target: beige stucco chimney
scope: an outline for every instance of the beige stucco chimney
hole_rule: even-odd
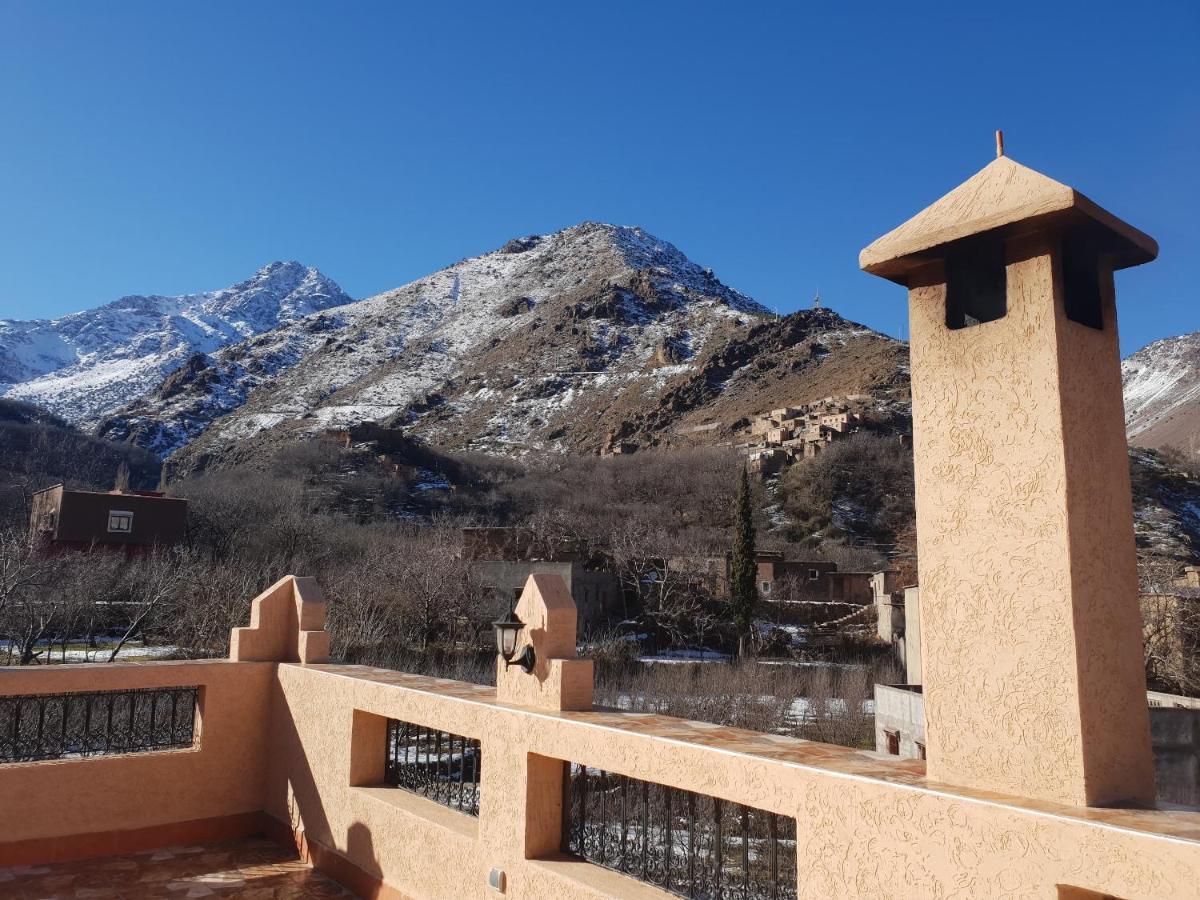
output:
[[[929,777],[949,783],[1078,805],[1152,804],[1155,792],[1142,654],[1137,578],[1112,270],[1151,261],[1158,253],[1155,242],[1065,185],[1000,156],[969,180],[861,252],[861,267],[909,288],[917,511]]]

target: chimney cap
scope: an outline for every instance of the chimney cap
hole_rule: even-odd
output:
[[[936,252],[940,247],[979,233],[999,232],[1005,237],[1053,225],[1091,229],[1117,269],[1149,262],[1157,256],[1158,244],[1150,237],[1100,207],[1078,191],[1018,163],[1006,156],[999,156],[971,178],[860,252],[860,267],[870,273],[904,284],[910,270],[944,255]]]

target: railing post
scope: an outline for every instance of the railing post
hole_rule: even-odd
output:
[[[525,623],[521,641],[533,648],[535,655],[533,671],[527,673],[522,667],[506,665],[503,659],[497,657],[497,700],[511,704],[553,710],[590,710],[592,706],[593,684],[593,664],[591,660],[577,658],[577,610],[565,581],[558,575],[533,574],[528,579],[514,613]]]
[[[325,630],[326,603],[319,585],[312,577],[285,576],[253,600],[249,627],[232,628],[229,659],[236,661],[272,661],[308,664],[327,662],[329,654],[329,634]]]
[[[564,786],[563,769],[565,765],[562,761],[534,754],[526,754],[525,812],[523,856],[527,859],[535,858],[556,852],[560,849],[564,816]]]
[[[497,866],[506,858],[515,860],[536,858],[559,851],[562,842],[564,809],[564,762],[530,752],[522,735],[485,735],[483,752],[486,759],[482,774],[481,843],[495,849]],[[539,574],[529,577],[515,611],[525,625],[521,639],[534,649],[535,661],[532,673],[497,658],[497,699],[504,703],[555,711],[592,709],[593,661],[576,658],[577,609],[562,577]]]

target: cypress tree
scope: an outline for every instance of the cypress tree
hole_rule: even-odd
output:
[[[739,489],[735,505],[734,538],[730,568],[730,599],[734,624],[738,641],[738,655],[743,656],[748,651],[754,608],[758,598],[757,589],[757,568],[755,548],[755,533],[749,476],[743,466]]]

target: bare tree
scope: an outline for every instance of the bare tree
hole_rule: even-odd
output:
[[[155,616],[177,599],[180,586],[184,583],[184,574],[176,554],[167,549],[156,548],[129,567],[121,602],[115,605],[120,618],[115,621],[121,632],[110,652],[108,661],[113,663],[128,641],[140,635],[152,625]]]
[[[37,646],[48,637],[61,611],[61,598],[52,589],[59,566],[58,560],[39,555],[25,531],[11,529],[0,532],[0,629],[6,637],[6,651],[9,664],[15,659],[23,666],[35,662],[42,653]]]
[[[1141,601],[1146,671],[1149,683],[1159,689],[1191,696],[1200,696],[1200,592],[1195,589],[1177,588],[1171,593],[1142,594]]]

